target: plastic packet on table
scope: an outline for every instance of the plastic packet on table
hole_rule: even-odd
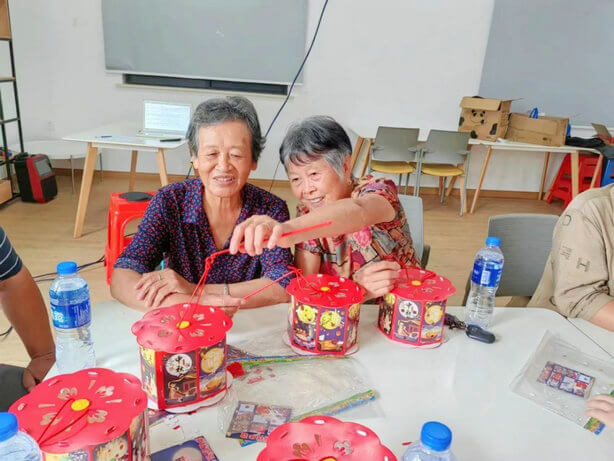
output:
[[[352,412],[353,417],[369,417],[379,414],[373,405],[364,405],[376,398],[376,394],[367,379],[367,374],[360,364],[351,358],[330,358],[323,360],[308,360],[244,365],[245,374],[234,379],[231,389],[219,407],[218,418],[220,429],[227,435],[241,431],[230,426],[238,419],[235,415],[241,403],[255,404],[261,407],[274,407],[279,410],[290,409],[282,418],[292,421],[314,414],[334,415],[351,408],[361,407],[359,414]],[[270,433],[276,426],[288,421],[273,421],[268,423],[266,434]],[[254,416],[241,414],[241,418],[251,420],[245,422],[245,427],[249,426]],[[247,408],[252,405],[243,405]]]
[[[614,362],[601,360],[584,353],[548,330],[536,350],[511,384],[511,389],[516,393],[532,401],[545,408],[570,420],[590,431],[599,434],[605,426],[599,421],[585,416],[587,399],[598,394],[609,394],[614,388]]]
[[[239,341],[230,341],[227,347],[229,363],[236,362],[243,362],[257,363],[301,360],[310,357],[318,358],[324,355],[314,356],[308,356],[299,354],[295,352],[285,343],[283,338],[286,329],[278,326],[272,328],[261,330],[256,334],[250,336]]]

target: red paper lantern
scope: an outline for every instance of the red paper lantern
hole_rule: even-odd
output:
[[[257,456],[257,461],[284,461],[289,460],[312,461],[366,461],[397,461],[396,456],[386,447],[382,445],[377,435],[368,428],[362,425],[350,422],[344,422],[332,417],[322,416],[312,416],[304,419],[299,422],[286,423],[278,427],[269,435],[265,449]]]
[[[232,379],[227,370],[226,332],[232,327],[232,321],[222,309],[191,303],[185,303],[153,310],[146,313],[142,319],[133,325],[132,332],[137,338],[140,349],[141,369],[143,385],[149,398],[148,403],[150,408],[158,410],[163,409],[170,412],[187,412],[203,406],[211,405],[223,399]]]
[[[449,296],[453,295],[456,290],[448,279],[437,275],[433,272],[416,268],[406,268],[401,271],[401,275],[391,293],[382,297],[379,307],[379,329],[390,339],[415,347],[422,347],[426,348],[439,346],[442,342],[446,303]]]
[[[13,404],[9,411],[16,415],[21,429],[37,441],[46,461],[90,461],[106,459],[127,460],[145,460],[148,450],[146,405],[147,397],[138,378],[130,374],[118,373],[102,368],[92,368],[69,374],[60,375],[47,379],[35,387],[32,392],[23,397]]]
[[[342,277],[320,274],[305,276],[294,277],[286,289],[291,296],[286,342],[298,353],[309,354],[333,354],[338,355],[351,354],[357,350],[358,327],[360,312],[360,306],[364,293],[364,289],[353,281]]]

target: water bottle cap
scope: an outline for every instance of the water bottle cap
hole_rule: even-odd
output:
[[[0,412],[0,442],[8,439],[14,436],[18,431],[18,425],[16,416],[14,414],[6,412]]]
[[[500,246],[501,242],[499,238],[494,236],[492,237],[487,237],[486,241],[486,245],[493,246]]]
[[[431,421],[424,424],[421,431],[421,440],[422,444],[431,449],[437,451],[443,451],[449,448],[452,438],[452,432],[446,425],[435,421]]]
[[[58,275],[65,275],[76,274],[77,272],[77,265],[75,262],[71,261],[65,261],[65,262],[58,263],[56,268],[57,270]]]

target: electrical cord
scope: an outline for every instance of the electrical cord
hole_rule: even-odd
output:
[[[301,64],[296,74],[288,91],[287,96],[272,120],[266,132],[265,137],[267,137],[278,117],[286,105],[288,101],[297,80],[302,71],[315,43],[324,14],[329,1],[330,0],[325,0],[324,4],[320,13],[319,19],[309,47]],[[279,167],[281,162],[278,159],[268,191],[271,192],[277,173]]]
[[[47,273],[34,276],[33,278],[36,283],[47,281],[51,281],[55,279],[56,275],[56,272],[51,272]],[[100,258],[94,261],[77,266],[78,271],[94,265],[99,264],[103,262],[105,257],[103,254]]]
[[[292,92],[297,80],[300,75],[313,47],[318,34],[325,10],[328,4],[329,0],[325,0],[324,4],[321,11],[316,28],[309,47],[299,68],[291,84],[285,99],[272,120],[266,132],[264,137],[267,138],[278,117],[286,105]],[[280,161],[278,160],[271,183],[268,190],[270,192],[273,186],[278,169],[280,165]],[[185,179],[189,179],[193,166],[191,163]]]

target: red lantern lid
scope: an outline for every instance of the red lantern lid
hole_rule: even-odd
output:
[[[365,426],[350,422],[344,422],[332,417],[322,416],[312,416],[304,419],[299,422],[286,423],[275,429],[268,437],[266,448],[257,456],[257,461],[283,461],[293,459],[304,461],[343,460],[397,461],[396,457],[389,449],[382,445],[377,435]]]
[[[420,300],[443,301],[453,294],[457,291],[449,280],[431,271],[417,268],[403,268],[401,274],[392,293],[407,299],[416,300]]]
[[[43,451],[55,454],[68,453],[88,446],[107,442],[125,433],[135,417],[146,410],[147,397],[138,378],[128,373],[118,373],[102,368],[92,368],[69,374],[60,375],[48,379],[39,384],[28,394],[17,401],[11,406],[10,411],[16,415],[21,429],[35,439]]]
[[[145,348],[171,353],[186,352],[216,344],[224,339],[227,331],[232,327],[232,321],[222,309],[193,303],[183,303],[153,310],[146,313],[141,320],[137,321],[132,327],[132,332],[137,338],[138,344]]]
[[[288,293],[295,297],[298,301],[313,305],[336,308],[345,307],[362,302],[364,293],[364,289],[359,285],[351,280],[341,277],[323,274],[311,274],[313,275],[295,277],[291,281],[286,289]]]

